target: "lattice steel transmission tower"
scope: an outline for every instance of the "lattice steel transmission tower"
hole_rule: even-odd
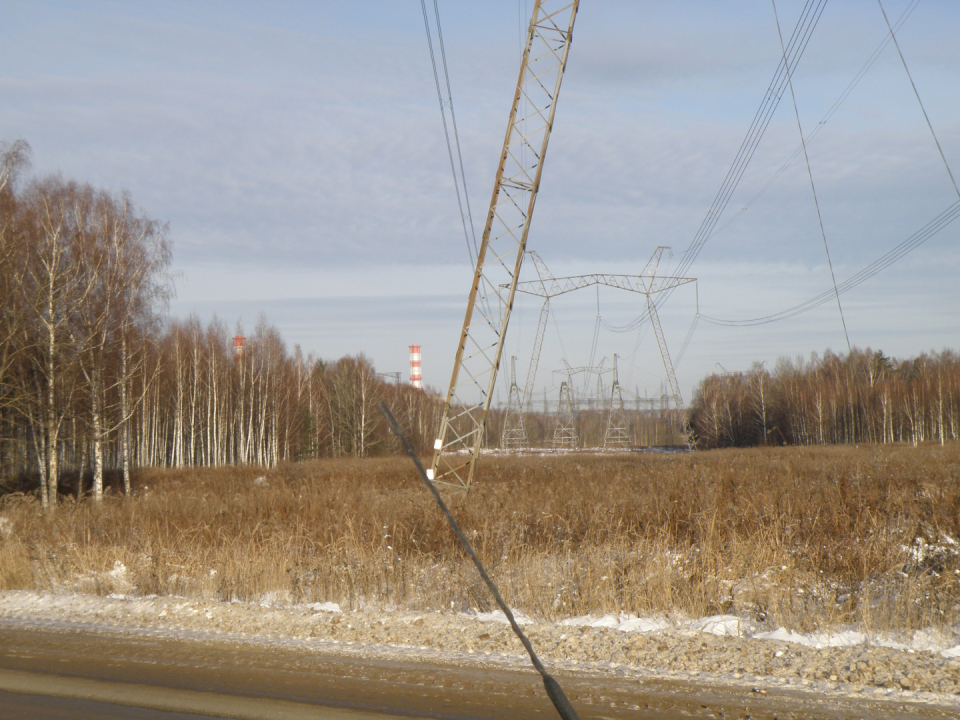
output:
[[[613,375],[609,411],[608,420],[604,438],[604,448],[616,448],[629,447],[630,443],[627,430],[627,426],[623,403],[622,389],[619,383],[617,363],[619,355],[613,354]]]
[[[696,282],[695,278],[669,276],[658,276],[656,272],[663,253],[670,249],[662,245],[656,249],[639,276],[597,273],[584,275],[556,278],[551,275],[539,257],[531,251],[539,276],[538,280],[524,282],[516,284],[516,291],[546,298],[540,321],[533,360],[539,359],[539,347],[542,342],[542,333],[545,327],[550,298],[587,287],[603,285],[642,294],[646,300],[646,314],[654,330],[664,367],[670,392],[678,409],[684,408],[673,364],[667,346],[653,296],[681,285]],[[688,422],[685,418],[682,423],[688,446],[693,447],[692,436]],[[532,365],[528,377],[533,378],[536,373],[536,368]],[[533,388],[527,388],[525,392],[531,392]]]
[[[435,483],[470,489],[481,445],[525,249],[572,36],[579,0],[535,0],[521,67],[497,173],[444,410],[428,475]]]
[[[557,413],[557,417],[552,446],[556,449],[575,449],[578,445],[578,437],[576,427],[576,405],[574,392],[571,381],[562,381],[560,386]]]
[[[509,391],[507,412],[504,421],[501,443],[501,448],[513,450],[529,448],[530,444],[524,425],[523,414],[523,396],[516,382],[516,359],[514,355],[511,360],[510,387]]]
[[[646,295],[646,314],[653,325],[670,387],[678,407],[682,407],[682,401],[672,362],[668,351],[652,296],[685,284],[696,282],[695,278],[656,275],[661,255],[670,248],[662,246],[656,249],[639,276],[599,273],[557,278],[550,275],[541,259],[533,252],[529,253],[534,260],[540,276],[538,280],[522,282],[516,285],[516,291],[549,299],[559,295],[592,286],[602,285]],[[545,303],[538,330],[537,347],[542,343],[541,333],[546,324],[545,313],[549,306]],[[535,377],[536,369],[532,367],[528,377]],[[539,358],[539,350],[535,349],[533,358]]]
[[[550,310],[550,297],[547,287],[548,283],[555,282],[555,278],[535,251],[527,251],[534,264],[535,269],[538,275],[542,295],[544,299],[539,318],[532,355],[523,392],[528,413],[531,405],[533,389]]]
[[[602,377],[604,374],[612,372],[612,368],[603,368],[608,359],[604,356],[597,365],[572,367],[563,359],[570,382],[571,389],[577,387],[571,378],[575,375],[585,374],[582,395],[576,396],[575,409],[580,410],[586,404],[588,410],[596,410],[599,404],[605,411],[607,404]],[[588,389],[591,375],[596,375],[596,394],[590,394]]]

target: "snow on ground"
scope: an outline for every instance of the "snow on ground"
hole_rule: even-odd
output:
[[[915,631],[908,636],[885,633],[867,634],[856,629],[844,629],[833,632],[798,632],[782,627],[772,631],[758,631],[757,625],[742,617],[726,614],[693,619],[669,618],[662,615],[642,617],[632,614],[587,615],[565,619],[555,623],[539,623],[518,610],[513,613],[519,626],[544,625],[611,629],[623,633],[664,633],[684,635],[703,633],[716,636],[782,642],[814,649],[871,646],[910,652],[931,652],[946,658],[960,657],[960,627],[951,633],[931,629]],[[9,591],[0,593],[0,616],[58,613],[71,617],[101,616],[106,606],[104,598],[95,595]],[[190,609],[195,601],[187,598],[142,597],[124,594],[121,587],[127,583],[125,566],[118,561],[108,573],[118,591],[106,597],[111,600],[123,600],[126,613],[135,617],[151,615],[158,606],[163,605],[162,614],[180,613],[193,614]],[[339,604],[332,602],[318,602],[302,605],[291,605],[286,594],[266,593],[254,604],[264,609],[308,610],[314,613],[344,614]],[[508,624],[506,616],[499,610],[488,612],[476,610],[459,616],[478,622]],[[212,603],[228,607],[248,604],[236,601],[229,603]],[[382,613],[386,616],[398,613]]]
[[[659,616],[613,615],[576,617],[559,622],[542,621],[522,615],[517,618],[545,663],[560,669],[691,680],[699,684],[726,683],[814,690],[820,693],[928,702],[960,708],[960,632],[922,631],[901,637],[888,634],[866,634],[852,627],[829,633],[802,633],[785,629],[762,631],[742,617],[723,615],[692,619]],[[194,598],[122,595],[102,596],[76,594],[11,591],[0,592],[0,624],[53,629],[142,634],[202,641],[227,639],[250,643],[291,645],[317,652],[427,660],[442,663],[521,667],[529,662],[501,612],[430,612],[347,610],[332,602],[292,605],[272,596],[253,602],[224,602]],[[123,568],[115,566],[113,572],[122,577]]]
[[[959,638],[956,633],[950,635],[934,630],[924,630],[913,632],[907,641],[896,639],[888,633],[878,633],[871,636],[856,630],[848,629],[835,632],[821,632],[799,633],[782,627],[773,631],[756,631],[756,625],[740,617],[732,615],[717,615],[698,619],[671,621],[662,616],[642,618],[635,615],[585,616],[563,620],[560,625],[611,628],[623,632],[635,632],[648,633],[668,630],[707,633],[714,635],[786,642],[816,649],[865,645],[917,652],[923,651],[940,653],[944,657],[960,657],[960,644],[955,644]]]
[[[473,613],[467,613],[466,616],[483,622],[496,622],[505,624],[509,624],[507,617],[502,611],[498,610],[497,611],[485,612],[474,611]],[[517,624],[521,626],[532,624],[534,622],[521,612],[517,611],[511,611]]]

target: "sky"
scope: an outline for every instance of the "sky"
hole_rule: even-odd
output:
[[[424,383],[446,392],[472,277],[448,158],[420,3],[409,0],[326,2],[11,0],[0,26],[0,141],[28,140],[35,176],[57,173],[132,197],[148,215],[168,224],[176,296],[169,309],[171,317],[219,318],[249,334],[262,312],[289,344],[326,360],[363,352],[381,372],[408,372],[408,344],[421,344]],[[851,277],[924,226],[959,198],[946,167],[960,179],[960,6],[951,0],[882,0],[892,24],[908,12],[897,38],[911,76],[890,43],[839,106],[829,111],[888,34],[880,6],[871,0],[829,2],[792,78],[797,107],[786,93],[719,222],[687,273],[698,281],[674,292],[661,306],[660,317],[685,401],[703,376],[811,354],[867,347],[900,358],[959,346],[960,222],[949,225],[886,270],[851,290],[833,301],[787,320],[747,327],[718,326],[705,319],[742,320],[777,313],[833,288],[829,258],[837,283]],[[598,273],[638,274],[658,246],[669,246],[659,270],[672,275],[690,246],[736,155],[782,56],[773,4],[764,0],[723,2],[582,0],[528,241],[556,276]],[[475,221],[485,217],[514,90],[530,0],[437,1],[470,201]],[[556,395],[564,360],[576,368],[619,360],[619,380],[629,396],[658,396],[666,376],[651,326],[620,332],[642,313],[644,297],[607,288],[554,299],[533,396]],[[517,356],[518,381],[526,377],[540,308],[539,298],[519,296],[507,336],[505,356]],[[776,0],[783,35],[789,35],[804,5],[797,0]],[[801,149],[797,117],[808,141],[809,171]],[[597,374],[581,373],[575,381],[592,390]],[[505,372],[494,401],[508,399]],[[522,279],[536,277],[527,262]]]

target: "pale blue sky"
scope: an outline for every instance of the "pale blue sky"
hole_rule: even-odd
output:
[[[0,40],[0,140],[28,139],[36,173],[56,172],[114,190],[127,189],[147,213],[170,224],[178,291],[172,313],[212,315],[251,327],[262,310],[289,342],[326,358],[364,351],[382,371],[406,370],[406,345],[421,343],[425,382],[443,391],[447,384],[471,275],[456,207],[419,2],[40,2],[6,2]],[[697,231],[740,145],[780,58],[771,2],[623,2],[582,0],[529,243],[557,273],[638,272],[658,244],[674,247],[673,268]],[[958,199],[893,46],[889,46],[808,148],[837,281],[849,277],[909,236]],[[701,312],[733,320],[767,314],[804,301],[831,286],[805,165],[800,158],[749,210],[709,240],[688,274],[698,277]],[[474,217],[484,218],[518,68],[523,1],[439,2]],[[901,356],[959,345],[957,222],[892,267],[842,297],[851,342]],[[678,370],[685,399],[705,372],[749,368],[750,362],[847,348],[835,302],[795,318],[752,328],[723,328],[700,323]],[[960,3],[920,0],[897,36],[951,169],[960,177]],[[887,31],[876,0],[831,1],[794,77],[801,122],[809,135]],[[538,378],[551,384],[562,355],[573,365],[587,364],[597,313],[597,295],[589,293],[558,300]],[[800,144],[792,103],[786,94],[718,229],[757,192]],[[664,376],[653,336],[646,327],[639,333],[600,332],[596,358],[620,353],[622,384],[655,394]],[[667,339],[676,354],[694,318],[696,294],[682,290],[661,310]],[[525,376],[539,305],[522,298],[510,329],[507,354],[517,354]],[[625,325],[640,313],[639,299],[601,291],[600,316],[611,325]],[[788,35],[804,3],[777,0],[781,22]],[[883,0],[891,21],[903,14],[910,0]]]

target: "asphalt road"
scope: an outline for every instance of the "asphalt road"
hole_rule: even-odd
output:
[[[535,672],[527,672],[321,655],[302,649],[238,642],[180,640],[139,635],[27,628],[0,624],[0,720],[34,718],[178,720],[188,718],[368,720],[391,718],[434,718],[440,720],[514,720],[557,717]],[[686,683],[558,674],[558,678],[583,720],[638,718],[749,718],[759,720],[813,718],[939,719],[953,717],[953,711],[907,704],[830,699],[798,692],[766,693],[740,688],[703,688]]]

